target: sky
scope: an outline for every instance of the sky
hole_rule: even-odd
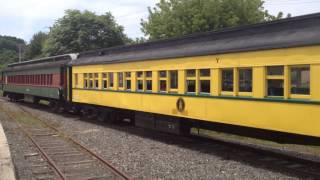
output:
[[[31,39],[33,34],[39,31],[49,32],[49,27],[51,27],[57,19],[63,16],[66,9],[77,9],[82,10],[86,9],[94,12],[97,14],[102,14],[109,11],[114,15],[118,24],[124,26],[126,34],[131,38],[141,37],[144,36],[140,29],[141,28],[140,24],[141,18],[146,19],[148,15],[148,7],[154,7],[159,0],[0,0],[0,35],[6,35],[15,36],[24,39],[27,43]],[[285,14],[290,13],[294,16],[320,12],[320,0],[265,0],[266,2],[264,6],[271,14],[276,14],[280,11],[284,12]]]

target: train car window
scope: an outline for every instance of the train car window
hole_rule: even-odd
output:
[[[210,77],[211,76],[211,72],[210,69],[201,69],[200,72],[200,77]]]
[[[167,92],[168,89],[167,84],[168,81],[167,76],[167,71],[159,71],[159,78],[160,76],[159,83],[159,91],[162,92]]]
[[[167,76],[167,71],[160,71],[159,74],[160,78],[166,78]]]
[[[211,89],[210,88],[211,85],[210,84],[211,81],[209,80],[200,80],[200,93],[210,93]]]
[[[126,90],[131,90],[131,72],[127,72],[125,73],[126,83]]]
[[[89,88],[93,88],[93,74],[91,73],[89,73]]]
[[[107,80],[103,80],[103,89],[107,89]]]
[[[126,90],[131,90],[131,80],[126,80]]]
[[[137,90],[139,91],[143,91],[144,89],[144,72],[140,71],[138,72],[137,73]]]
[[[234,83],[233,78],[234,76],[233,69],[226,69],[222,70],[222,91],[233,91],[234,87],[233,85]]]
[[[84,73],[84,88],[88,88],[89,87],[88,78],[88,74],[86,73]]]
[[[108,83],[107,77],[107,73],[102,73],[102,87],[103,89],[107,89]]]
[[[186,81],[187,87],[187,92],[190,93],[195,93],[196,91],[196,80],[188,80]]]
[[[200,93],[203,93],[207,94],[211,92],[211,79],[210,81],[211,74],[211,70],[209,69],[201,69],[200,72]]]
[[[309,95],[310,93],[310,67],[291,67],[291,93],[294,94]]]
[[[137,80],[137,90],[142,91],[143,91],[143,80]]]
[[[118,72],[118,86],[119,88],[123,88],[124,86],[124,80],[123,73],[122,72]]]
[[[170,79],[170,89],[178,89],[178,71],[176,70],[171,70],[173,71],[169,71]]]
[[[113,88],[114,86],[114,76],[112,72],[108,73],[109,84],[109,88]]]
[[[131,72],[126,72],[125,74],[126,78],[130,78],[131,76]]]
[[[284,94],[284,80],[278,79],[269,79],[268,81],[267,79],[268,91],[267,89],[268,93],[268,96],[283,96]]]
[[[196,93],[196,70],[194,69],[188,69],[190,70],[186,70],[186,89],[187,93]]]
[[[146,71],[146,78],[152,78],[152,71]]]
[[[187,70],[186,73],[187,77],[196,77],[196,70],[194,69],[190,70]]]
[[[252,92],[252,69],[250,68],[246,68],[244,69],[239,69],[239,91],[242,92]]]
[[[99,88],[99,74],[98,73],[94,73],[94,88],[97,89]]]
[[[284,66],[271,66],[267,68],[267,75],[271,75],[269,76],[276,75],[284,75]]]
[[[144,72],[141,71],[137,72],[137,76],[138,78],[142,78],[143,77],[143,73]]]
[[[152,91],[152,80],[146,80],[146,90],[148,91]]]
[[[44,85],[47,85],[47,75],[45,73],[44,78]]]
[[[41,75],[41,78],[42,78],[42,85],[45,85],[45,75]],[[23,82],[25,79],[23,75]],[[23,83],[24,83],[24,82]]]
[[[167,80],[160,80],[160,85],[159,83],[160,87],[160,91],[162,92],[166,92],[167,90]]]
[[[267,95],[270,96],[280,97],[284,96],[284,66],[270,66],[268,67],[267,68]]]
[[[99,82],[96,78],[95,81],[95,88],[99,88]]]
[[[78,74],[74,74],[75,80],[75,85],[77,88],[78,85],[78,81],[79,83],[78,78]],[[48,75],[48,84],[50,84],[50,75]]]
[[[53,75],[51,73],[50,78],[50,82],[49,80],[51,86],[52,84],[53,86]]]
[[[152,71],[146,71],[146,84],[145,82],[146,86],[146,91],[152,91]]]

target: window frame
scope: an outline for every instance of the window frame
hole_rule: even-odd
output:
[[[238,96],[253,96],[254,81],[253,80],[253,68],[251,67],[241,67],[237,69],[238,77],[237,75],[238,79],[238,82],[237,80],[238,86],[237,86],[238,88]],[[241,91],[240,88],[240,71],[242,70],[251,70],[251,91],[245,92],[247,91]]]
[[[289,83],[288,83],[289,85],[289,97],[293,99],[310,99],[311,97],[311,68],[312,70],[311,65],[291,65],[293,66],[289,66],[289,81],[288,79]],[[294,68],[309,68],[309,94],[298,94],[292,93],[292,69]]]
[[[145,79],[145,72],[143,71],[137,71],[136,74],[137,72],[136,76],[137,74],[136,79],[136,90],[139,92],[144,92],[145,90],[145,81],[144,83]],[[139,82],[142,82],[142,89],[139,88]],[[138,76],[138,74],[140,74],[141,72],[141,77]]]
[[[167,70],[159,70],[158,73],[159,78],[158,83],[158,92],[163,93],[167,93],[169,92],[168,79],[169,81],[168,72]],[[165,81],[166,83],[166,89],[165,91],[161,90],[161,81]],[[165,77],[161,77],[161,72],[165,72],[166,74],[166,76]]]
[[[101,75],[101,89],[105,90],[109,88],[109,78],[108,77],[109,73],[107,72],[103,72]],[[106,87],[104,87],[104,82],[106,82]]]
[[[131,76],[132,78],[132,72],[128,71],[124,73],[125,89],[127,91],[131,91],[132,89],[132,81]],[[130,81],[130,88],[128,88],[128,83],[126,82]],[[130,77],[129,75],[130,73]]]
[[[100,84],[99,79],[100,73],[93,73],[93,89],[99,89]],[[97,83],[99,84],[96,84]]]
[[[185,92],[186,94],[190,94],[194,95],[198,94],[198,82],[199,84],[198,79],[198,70],[196,69],[186,69],[185,72]],[[195,90],[194,92],[188,91],[188,81],[195,81]],[[188,71],[195,71],[194,76],[188,76]]]
[[[152,73],[154,72],[150,71],[145,71],[145,81],[144,85],[145,83],[145,88],[144,88],[146,92],[152,92],[153,88],[153,83],[152,78],[153,74]],[[147,81],[151,81],[151,89],[150,91],[147,87]],[[151,72],[151,76],[147,76],[148,72]]]
[[[117,72],[118,78],[117,79],[118,83],[117,81],[118,85],[118,90],[124,91],[125,89],[125,76],[124,72]],[[122,75],[122,85],[120,88],[120,81],[121,83],[120,74]]]
[[[212,73],[210,68],[202,68],[204,69],[199,69],[198,72],[198,77],[199,75],[198,82],[198,91],[200,95],[210,95],[212,91],[211,86],[212,81],[211,78]],[[201,81],[209,81],[210,92],[201,92]],[[209,76],[201,76],[201,70],[209,70]]]
[[[286,80],[285,71],[286,68],[285,65],[268,65],[270,66],[266,66],[265,69],[266,73],[265,71],[266,76],[265,83],[266,92],[265,96],[268,98],[278,98],[285,99],[286,91],[285,84]],[[283,81],[283,96],[270,96],[269,93],[268,89],[269,89],[268,85],[269,85],[268,81],[270,80],[279,80]],[[268,68],[275,67],[281,67],[279,66],[283,67],[283,75],[269,75],[269,73]]]
[[[177,70],[171,70],[167,71],[168,80],[167,83],[167,89],[169,89],[169,92],[172,93],[178,93],[179,85],[179,71]],[[173,72],[176,71],[177,73],[177,80],[176,78],[177,82],[177,87],[175,88],[171,88],[171,72]]]
[[[84,82],[83,80],[83,85],[84,89],[89,89],[89,77],[88,73],[84,73],[83,76]],[[36,77],[33,79],[35,79],[34,83],[36,84]]]
[[[221,76],[220,80],[219,84],[220,82],[220,94],[224,96],[233,96],[235,93],[236,88],[235,83],[235,68],[231,67],[232,68],[221,68],[220,71],[220,76]],[[227,91],[223,90],[223,81],[224,83],[223,76],[223,71],[225,70],[231,70],[232,72],[232,91]]]
[[[114,79],[115,73],[113,72],[107,72],[108,83],[107,81],[108,85],[107,83],[108,88],[106,89],[114,89],[115,87],[115,77]]]

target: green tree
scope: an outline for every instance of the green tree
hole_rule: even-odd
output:
[[[88,11],[71,10],[67,10],[64,17],[60,18],[51,28],[44,46],[44,53],[47,55],[55,55],[69,53],[74,52],[78,52],[100,48],[104,48],[124,44],[129,40],[123,32],[123,27],[116,23],[112,14],[108,12],[103,15],[96,15],[95,13]]]
[[[32,40],[31,38],[30,44],[28,44],[26,49],[25,56],[26,59],[30,59],[39,58],[44,56],[43,51],[45,41],[48,39],[48,35],[45,33],[40,31],[40,32],[37,33],[33,35]]]
[[[25,44],[24,40],[15,37],[7,36],[1,36],[0,34],[0,65],[2,65],[2,66],[9,63],[15,62],[19,60],[19,47],[21,48],[21,52],[22,52],[25,46]]]
[[[149,15],[147,20],[141,20],[141,29],[144,33],[151,40],[166,38],[176,37],[193,33],[217,30],[224,28],[250,24],[282,18],[283,14],[281,12],[276,16],[271,15],[263,8],[264,1],[260,0],[162,0],[153,8],[149,8]]]

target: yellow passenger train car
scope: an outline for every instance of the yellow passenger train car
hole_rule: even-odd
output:
[[[320,137],[320,13],[303,16],[219,31],[192,35],[180,38],[164,40],[135,45],[112,48],[95,51],[80,53],[79,58],[71,62],[72,70],[72,99],[74,103],[127,110],[135,114],[136,123],[146,127],[157,128],[169,131],[183,126],[184,121],[219,123],[309,136]],[[167,122],[170,117],[175,120]],[[166,118],[153,118],[157,116]]]

